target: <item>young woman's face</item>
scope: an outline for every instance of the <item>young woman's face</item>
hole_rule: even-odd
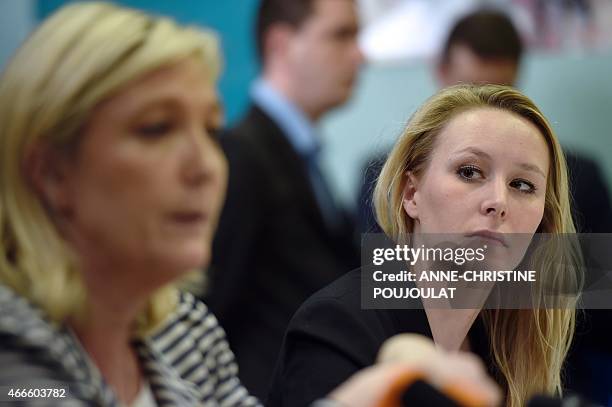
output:
[[[414,221],[414,233],[449,233],[465,236],[477,235],[494,243],[496,234],[534,234],[543,218],[549,163],[549,151],[543,136],[533,124],[519,116],[506,111],[490,108],[479,108],[462,113],[451,119],[438,136],[430,161],[418,178],[411,174],[404,190],[404,210]]]
[[[214,84],[208,79],[200,62],[193,58],[177,64],[162,68],[137,80],[98,106],[88,121],[74,161],[70,166],[63,190],[67,216],[66,223],[67,237],[85,262],[98,262],[110,267],[117,265],[148,269],[152,280],[174,278],[183,271],[202,266],[209,261],[212,240],[224,197],[227,178],[227,164],[212,132],[220,125],[220,112]],[[164,271],[156,277],[155,270]]]

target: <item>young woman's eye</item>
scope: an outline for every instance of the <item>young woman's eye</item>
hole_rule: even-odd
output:
[[[523,193],[531,194],[535,193],[536,189],[537,189],[534,184],[528,181],[521,179],[516,179],[511,182],[510,185],[512,187]]]
[[[159,121],[161,122],[156,122],[139,126],[137,129],[138,134],[146,138],[158,138],[167,134],[172,131],[173,127],[172,122],[168,121]]]
[[[470,165],[462,166],[457,169],[457,175],[462,179],[466,181],[471,181],[483,178],[482,171],[477,167]]]

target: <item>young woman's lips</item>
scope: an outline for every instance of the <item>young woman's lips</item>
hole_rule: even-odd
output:
[[[504,235],[500,233],[487,230],[479,230],[467,234],[466,237],[478,237],[482,239],[488,240],[492,242],[503,246],[508,248],[508,243]]]

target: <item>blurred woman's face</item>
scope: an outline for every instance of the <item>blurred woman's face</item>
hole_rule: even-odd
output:
[[[66,218],[65,227],[69,240],[86,263],[143,267],[151,271],[150,279],[156,280],[154,271],[162,269],[161,279],[169,278],[168,272],[179,273],[206,264],[209,260],[213,236],[224,198],[227,178],[226,161],[213,134],[221,119],[214,83],[206,77],[201,63],[193,58],[153,72],[135,81],[97,107],[88,121],[74,162],[65,183]]]
[[[506,111],[490,108],[478,108],[460,114],[450,120],[438,136],[430,160],[418,178],[411,174],[404,190],[404,210],[414,221],[414,233],[450,233],[462,236],[478,236],[492,243],[498,243],[499,234],[521,233],[534,234],[543,218],[549,163],[549,152],[544,137],[532,123],[521,117]]]

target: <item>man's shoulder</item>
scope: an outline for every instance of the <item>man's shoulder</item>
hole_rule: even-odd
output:
[[[281,146],[284,139],[284,134],[280,128],[268,115],[255,105],[251,105],[244,117],[234,125],[223,132],[220,137],[220,143],[232,167],[244,167],[252,170],[253,166],[265,167],[279,155],[279,142]]]
[[[590,173],[599,171],[599,165],[596,160],[592,158],[584,153],[574,149],[566,148],[565,147],[564,152],[566,157],[567,163],[571,170],[581,172],[586,171]]]
[[[279,133],[282,134],[282,130],[269,115],[256,105],[252,103],[243,116],[235,124],[228,128],[223,137],[232,139],[249,140],[268,136]]]

